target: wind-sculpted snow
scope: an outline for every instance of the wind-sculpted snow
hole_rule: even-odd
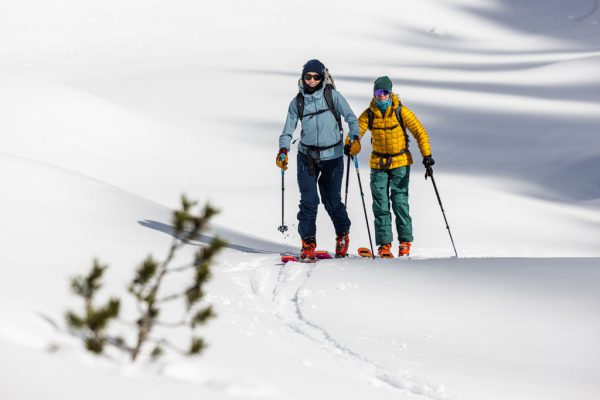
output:
[[[279,266],[272,266],[273,257],[269,260],[263,257],[253,262],[245,262],[234,268],[227,270],[233,274],[235,283],[245,292],[252,303],[249,307],[255,307],[261,314],[274,315],[279,323],[284,327],[288,335],[297,336],[310,345],[309,353],[318,353],[317,359],[324,359],[323,365],[307,356],[301,361],[308,368],[327,369],[326,365],[332,365],[334,374],[350,374],[366,384],[381,388],[388,388],[389,393],[422,395],[428,398],[441,400],[454,398],[445,393],[443,385],[433,385],[422,379],[382,366],[350,348],[315,321],[305,315],[305,308],[311,308],[311,298],[315,295],[313,291],[305,288],[311,279],[312,274],[326,262],[315,265],[299,265],[295,263]],[[324,291],[319,291],[319,296],[328,296]]]
[[[237,398],[284,400],[315,399],[597,400],[600,389],[599,307],[600,157],[600,19],[598,1],[528,0],[408,0],[387,2],[384,8],[356,0],[174,2],[137,0],[26,0],[0,4],[0,399],[59,398],[63,400]],[[429,131],[438,186],[460,258],[455,259],[431,181],[425,181],[418,151],[414,141],[410,199],[415,238],[410,260],[373,261],[356,258],[279,266],[279,253],[298,250],[296,162],[291,156],[282,205],[281,174],[274,164],[277,142],[304,61],[319,57],[333,73],[337,86],[357,115],[368,106],[375,77],[390,75],[395,91]],[[124,293],[133,270],[149,253],[161,258],[172,240],[171,213],[182,193],[221,209],[211,230],[184,248],[176,265],[188,263],[195,250],[218,235],[230,244],[218,258],[207,293],[219,316],[200,332],[210,346],[199,360],[169,354],[159,363],[130,365],[123,356],[92,357],[63,325],[64,311],[77,305],[68,290],[68,279],[89,269],[95,256],[109,265],[103,295]],[[347,207],[351,221],[351,252],[369,243],[358,184],[351,170]],[[317,247],[332,250],[336,232],[322,208],[317,219]],[[368,222],[372,221],[368,176],[369,132],[358,157],[365,195]],[[277,229],[283,222],[290,227],[284,236]]]
[[[283,284],[286,288],[284,292],[274,288],[279,294],[273,299],[276,305],[285,302],[289,302],[288,307],[292,308],[291,312],[283,306],[284,311],[279,314],[282,321],[296,332],[310,338],[316,345],[325,349],[337,358],[348,358],[348,360],[339,360],[343,364],[350,364],[349,366],[357,371],[361,378],[374,383],[379,380],[382,384],[386,384],[394,388],[401,389],[413,394],[424,395],[429,398],[438,400],[450,399],[443,392],[443,387],[434,387],[425,382],[403,376],[378,365],[364,356],[354,351],[342,343],[316,322],[307,318],[303,310],[307,302],[310,309],[310,299],[312,292],[303,288],[318,265],[306,265],[304,274],[297,274],[293,280],[287,279],[286,268],[293,268],[293,264],[283,265],[280,273],[286,278],[278,281],[278,286]]]
[[[600,305],[600,298],[594,287],[600,282],[599,259],[523,259],[501,260],[494,259],[448,260],[336,260],[307,264],[291,263],[276,266],[276,257],[250,257],[248,261],[229,267],[227,274],[245,294],[245,313],[274,316],[277,324],[281,324],[286,342],[295,344],[287,350],[296,355],[296,341],[304,343],[300,357],[307,368],[325,370],[333,367],[333,375],[340,373],[371,385],[384,393],[411,394],[433,399],[505,398],[534,399],[590,398],[582,388],[593,383],[592,371],[599,366],[594,356],[600,353],[600,347],[589,345],[600,329],[598,321],[585,319]],[[545,389],[539,390],[528,383],[530,379]],[[487,385],[494,386],[494,393],[484,389]],[[260,331],[257,324],[251,324],[252,331]],[[578,378],[565,378],[572,373]]]

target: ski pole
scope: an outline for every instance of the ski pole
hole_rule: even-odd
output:
[[[284,180],[285,171],[284,168],[281,168],[281,180],[282,200],[282,222],[281,226],[278,227],[278,229],[282,234],[286,232],[288,229],[287,225],[285,225],[284,220],[284,193],[285,189]],[[285,159],[285,155],[281,153],[281,157],[280,157],[282,161]]]
[[[432,167],[427,167],[426,170],[425,177],[426,181],[428,177],[431,177],[431,179],[437,198],[439,204],[441,209],[446,226],[446,228],[448,231],[450,238],[455,254],[456,258],[458,258],[457,250],[456,249],[450,229],[441,200],[438,189],[433,176],[433,171]]]
[[[348,155],[347,166],[346,171],[346,175],[345,194],[345,199],[344,204],[347,208],[348,186],[349,188],[349,174],[351,157],[352,156]]]
[[[374,251],[372,241],[368,219],[365,202],[359,170],[358,158],[355,156],[353,157],[358,180],[359,186],[365,218],[369,239],[372,257],[374,260],[375,258]]]

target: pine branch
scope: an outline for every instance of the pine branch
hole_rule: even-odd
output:
[[[167,271],[167,273],[175,273],[188,271],[192,269],[194,267],[193,264],[187,264],[182,266],[170,268]]]
[[[190,325],[193,330],[198,325],[203,325],[207,323],[211,319],[217,317],[212,306],[208,306],[195,313],[191,320]]]
[[[157,326],[175,328],[185,326],[189,324],[190,323],[186,320],[182,320],[178,322],[172,322],[156,321],[153,323]]]
[[[188,352],[188,355],[199,355],[207,346],[206,342],[201,338],[199,337],[192,337],[192,338]]]
[[[207,345],[201,337],[192,336],[188,350],[184,351],[165,339],[155,340],[151,335],[155,326],[170,328],[189,326],[193,333],[194,328],[205,323],[216,315],[211,305],[200,309],[193,307],[205,297],[204,286],[211,277],[210,267],[215,256],[227,243],[217,237],[209,244],[200,248],[195,254],[192,264],[169,268],[178,251],[188,243],[197,239],[207,227],[210,220],[218,211],[209,204],[205,205],[200,215],[193,215],[192,210],[198,203],[190,200],[184,194],[181,198],[181,209],[173,212],[174,234],[166,256],[161,262],[157,261],[149,254],[139,265],[127,289],[134,299],[139,315],[135,322],[118,319],[121,301],[115,298],[109,299],[107,303],[99,307],[94,306],[94,296],[100,290],[102,277],[107,267],[95,259],[91,270],[87,276],[76,277],[71,280],[71,291],[84,300],[84,311],[82,315],[69,311],[65,313],[65,319],[69,327],[79,334],[88,350],[100,354],[106,345],[111,345],[130,354],[131,360],[136,361],[146,343],[156,344],[149,354],[154,359],[160,357],[166,348],[188,355],[200,354]],[[191,282],[183,292],[160,296],[163,284],[168,274],[186,272],[192,272]],[[186,300],[181,320],[172,322],[160,321],[161,305],[182,298]],[[129,346],[123,338],[108,335],[106,331],[112,321],[137,329],[137,339]]]
[[[158,304],[162,304],[176,300],[184,297],[185,296],[181,293],[176,293],[178,294],[172,294],[156,300],[157,305]]]

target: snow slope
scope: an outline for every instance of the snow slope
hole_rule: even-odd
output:
[[[600,390],[600,323],[597,317],[600,276],[600,140],[597,132],[600,121],[600,14],[597,1],[407,1],[388,3],[385,10],[356,1],[204,2],[27,0],[0,3],[0,180],[3,189],[0,218],[0,399],[137,397],[302,399],[306,398],[385,399],[596,399]],[[297,248],[295,164],[286,173],[286,221],[292,232],[280,237],[280,175],[273,162],[280,130],[303,62],[317,56],[330,67],[343,94],[357,114],[367,105],[373,79],[388,74],[404,102],[418,115],[430,134],[438,184],[461,259],[449,259],[453,253],[435,195],[418,162],[413,169],[411,204],[416,234],[412,260],[334,260],[312,265],[277,265],[280,252]],[[149,253],[163,257],[170,242],[170,213],[182,193],[214,203],[223,210],[211,232],[226,237],[231,245],[219,258],[208,292],[219,316],[202,331],[210,346],[200,359],[187,359],[171,355],[158,364],[131,365],[120,355],[98,358],[84,353],[78,340],[65,330],[62,314],[79,303],[68,292],[68,277],[85,272],[95,256],[110,265],[105,294],[122,293],[134,267]],[[360,197],[353,172],[349,198],[353,246],[368,244]],[[318,219],[320,247],[333,247],[333,230],[322,208]],[[369,210],[367,145],[359,158]],[[186,263],[198,243],[188,246],[176,262]]]

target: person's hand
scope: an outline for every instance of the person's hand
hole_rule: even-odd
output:
[[[344,147],[344,154],[348,156],[354,156],[358,154],[361,150],[360,137],[355,135],[351,141],[349,136]]]
[[[429,168],[435,164],[435,162],[431,155],[430,155],[423,157],[423,165],[426,167],[424,168]]]
[[[278,153],[276,159],[276,165],[280,168],[284,170],[287,170],[287,165],[288,161],[287,150],[286,148],[281,148]]]

